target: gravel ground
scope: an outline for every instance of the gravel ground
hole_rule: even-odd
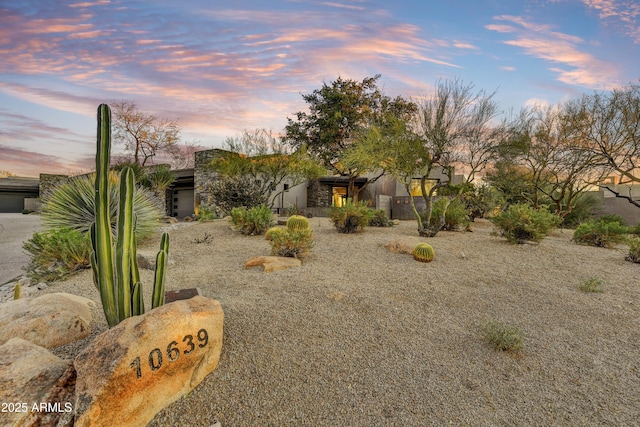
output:
[[[191,393],[158,414],[149,426],[209,426],[217,420],[224,426],[330,425],[334,426],[411,425],[462,425],[485,426],[509,425],[640,426],[640,265],[624,261],[625,248],[606,249],[573,245],[570,231],[557,231],[538,245],[513,246],[493,235],[490,223],[477,220],[473,232],[443,232],[428,241],[436,250],[436,259],[430,264],[415,262],[411,256],[389,252],[381,246],[399,236],[417,236],[415,221],[405,221],[393,228],[370,228],[360,235],[340,235],[325,218],[312,218],[316,247],[300,268],[265,274],[260,268],[244,269],[243,262],[252,256],[270,254],[264,236],[246,237],[233,232],[225,221],[172,225],[168,290],[198,286],[205,296],[220,300],[225,312],[224,342],[219,367]],[[525,348],[519,355],[497,351],[482,339],[481,324],[494,319],[522,329]],[[88,270],[50,287],[46,292],[67,291],[99,300]],[[107,326],[98,306],[93,337],[55,350],[58,355],[70,358]],[[604,280],[604,293],[583,293],[577,287],[591,277]],[[156,243],[143,247],[139,252],[154,253]],[[211,233],[213,243],[193,243]],[[151,272],[144,272],[143,281],[148,285],[152,280]]]

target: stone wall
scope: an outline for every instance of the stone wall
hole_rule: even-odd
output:
[[[211,169],[207,167],[210,161],[218,155],[225,151],[218,149],[210,149],[212,150],[199,151],[194,153],[195,158],[194,171],[194,200],[196,213],[198,212],[200,204],[210,205],[213,203],[208,188],[209,184],[213,182],[217,179],[217,173]]]
[[[39,196],[41,204],[45,203],[48,199],[54,190],[58,185],[67,181],[69,177],[65,175],[55,174],[39,174]]]
[[[332,203],[331,185],[322,184],[317,180],[311,180],[308,185],[307,200],[307,207],[312,208],[326,208],[331,207]]]

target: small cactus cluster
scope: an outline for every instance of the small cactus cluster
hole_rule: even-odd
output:
[[[434,250],[432,246],[426,243],[417,244],[413,250],[413,256],[415,260],[422,262],[429,262],[433,261],[435,254]]]
[[[298,230],[305,229],[309,229],[310,227],[309,221],[306,217],[299,215],[293,215],[288,219],[286,223],[286,227],[291,230],[295,229]]]
[[[285,233],[287,229],[283,227],[276,226],[268,229],[265,233],[265,239],[268,241],[273,241],[275,235],[281,234],[280,235]]]

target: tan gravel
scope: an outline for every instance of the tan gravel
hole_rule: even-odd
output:
[[[443,232],[428,241],[435,249],[436,259],[430,264],[415,262],[411,256],[390,253],[381,246],[399,236],[417,236],[416,223],[408,220],[393,228],[369,228],[360,235],[340,235],[325,218],[312,218],[316,246],[301,267],[267,274],[259,268],[243,269],[244,261],[256,255],[269,255],[269,246],[262,236],[246,237],[233,232],[225,221],[173,225],[167,289],[199,287],[205,296],[218,299],[226,312],[224,342],[219,367],[190,394],[158,414],[150,426],[210,426],[217,419],[224,427],[301,425],[320,426],[515,425],[640,426],[640,265],[624,261],[625,246],[610,250],[572,244],[570,231],[557,231],[538,245],[514,246],[491,234],[492,226],[484,220],[477,221],[472,232]],[[520,327],[524,335],[524,349],[519,355],[496,351],[483,340],[480,328],[489,319]],[[99,300],[87,270],[46,290],[72,292]],[[604,293],[583,293],[577,287],[591,277],[604,280]],[[60,356],[71,357],[92,338],[55,350]],[[95,335],[107,326],[99,309]],[[212,235],[213,243],[192,243],[207,233]],[[150,255],[155,249],[155,242],[141,249]],[[143,279],[149,285],[152,272],[145,272]]]

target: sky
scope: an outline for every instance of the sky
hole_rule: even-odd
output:
[[[35,178],[41,173],[75,174],[95,168],[96,110],[101,102],[133,101],[140,111],[179,121],[183,141],[196,142],[204,148],[221,147],[225,138],[238,135],[245,129],[265,128],[279,134],[296,112],[308,110],[302,96],[340,77],[359,80],[381,73],[379,84],[387,96],[428,97],[438,79],[458,79],[478,90],[496,91],[495,98],[504,113],[531,105],[553,104],[591,93],[640,82],[640,3],[636,0],[454,0],[435,2],[424,0],[333,0],[234,0],[145,1],[133,0],[0,0],[0,170]]]

